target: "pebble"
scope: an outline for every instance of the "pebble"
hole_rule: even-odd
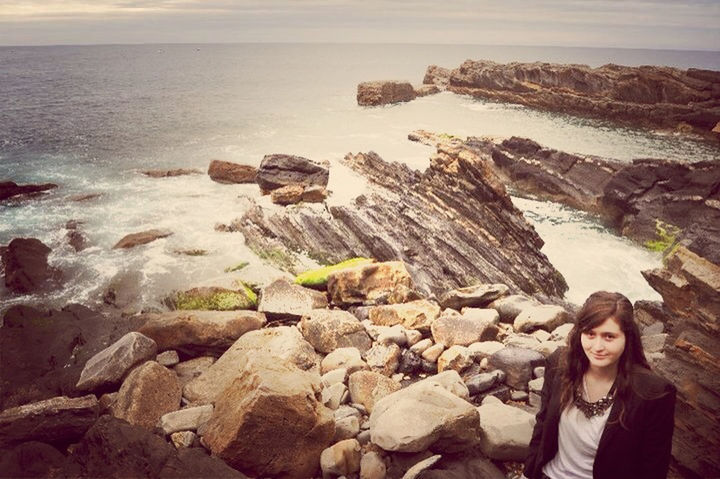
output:
[[[167,350],[157,355],[156,362],[164,366],[168,367],[172,367],[180,362],[178,352],[174,350]]]

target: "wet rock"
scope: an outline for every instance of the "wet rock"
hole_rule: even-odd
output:
[[[153,178],[165,178],[191,175],[202,174],[202,171],[195,169],[187,169],[179,168],[181,169],[153,170],[145,170],[140,172],[144,175]]]
[[[172,434],[179,431],[195,431],[201,426],[209,420],[212,415],[214,407],[210,404],[199,406],[191,407],[171,412],[164,414],[160,419],[158,424],[163,430],[165,434]]]
[[[43,184],[33,184],[19,185],[11,181],[0,182],[0,202],[11,198],[26,197],[38,194],[42,192],[57,188],[57,185],[49,183]]]
[[[87,194],[83,194],[71,195],[67,197],[67,201],[78,202],[83,202],[102,197],[102,193],[89,193]]]
[[[390,376],[396,372],[399,363],[401,352],[400,347],[395,344],[383,344],[375,343],[364,355],[365,360],[370,369],[386,376]]]
[[[388,451],[417,452],[430,448],[434,451],[444,451],[449,452],[458,451],[472,447],[476,443],[479,432],[479,418],[477,410],[469,403],[450,392],[437,383],[424,380],[384,397],[376,403],[369,420],[372,442]]]
[[[346,370],[349,375],[357,371],[369,369],[369,367],[366,362],[362,359],[360,351],[354,347],[347,347],[345,348],[339,348],[332,352],[322,359],[321,366],[322,373],[325,374],[330,371],[341,368]]]
[[[51,250],[39,240],[34,238],[14,238],[8,245],[2,256],[2,260],[5,282],[5,286],[12,292],[23,294],[33,293],[51,286],[53,281],[59,279],[60,273],[49,265],[47,259]]]
[[[252,311],[175,311],[163,313],[144,315],[146,322],[138,331],[155,341],[159,350],[175,349],[188,353],[196,354],[211,352],[219,353],[227,349],[239,338],[247,332],[259,329],[266,324],[265,314]]]
[[[350,375],[348,382],[348,386],[352,402],[361,404],[366,408],[368,412],[372,412],[374,406],[379,400],[388,395],[401,389],[401,385],[397,382],[382,374],[376,372],[366,371],[358,371]]]
[[[283,205],[287,205],[299,203],[302,199],[304,191],[303,185],[292,184],[286,185],[271,191],[271,201],[276,204]]]
[[[304,340],[297,328],[285,326],[249,332],[240,338],[212,365],[202,374],[185,385],[183,395],[192,402],[199,404],[207,404],[216,402],[223,393],[239,376],[249,361],[271,360],[276,363],[291,365],[303,371],[311,371],[318,372],[319,366],[319,358],[313,347],[308,342]]]
[[[213,181],[225,184],[231,184],[254,183],[258,169],[249,165],[244,165],[226,161],[216,160],[212,160],[208,168],[208,174]]]
[[[479,284],[481,285],[470,286],[449,291],[442,296],[440,300],[440,304],[443,309],[453,309],[459,311],[465,307],[480,308],[484,308],[493,301],[508,294],[509,288],[503,284]]]
[[[78,398],[57,397],[4,410],[0,414],[0,447],[4,447],[22,442],[39,440],[50,443],[70,443],[80,438],[97,419],[99,410],[98,402],[94,394]]]
[[[335,434],[333,414],[315,398],[320,391],[320,378],[318,374],[300,370],[288,360],[280,361],[276,357],[268,355],[253,355],[237,373],[236,377],[216,400],[215,412],[205,428],[203,438],[204,442],[212,452],[232,466],[257,476],[276,476],[299,479],[313,477],[318,467],[321,452],[329,445]]]
[[[536,351],[523,348],[511,347],[506,347],[490,356],[488,366],[502,370],[506,374],[505,383],[512,388],[526,390],[528,381],[532,380],[532,375],[534,367],[545,365],[545,357]]]
[[[466,346],[479,341],[492,341],[497,337],[498,331],[497,325],[499,317],[498,313],[492,309],[465,309],[465,315],[451,309],[446,310],[432,323],[431,330],[435,342],[450,347],[455,345]]]
[[[332,303],[339,306],[346,306],[379,300],[389,295],[399,286],[413,287],[412,280],[403,262],[399,261],[365,264],[332,273],[328,276],[328,291]]]
[[[387,326],[400,325],[408,329],[413,329],[421,331],[429,331],[432,324],[438,317],[440,313],[440,309],[435,303],[425,300],[419,300],[408,303],[378,306],[372,308],[369,312],[369,320],[374,324]]]
[[[570,316],[566,310],[560,306],[548,305],[542,305],[524,309],[516,318],[513,325],[516,332],[530,332],[536,329],[540,328],[546,331],[550,332],[562,324],[567,323],[571,320]]]
[[[299,319],[304,315],[310,314],[312,310],[326,308],[328,304],[327,298],[324,293],[300,286],[292,283],[285,279],[278,279],[263,289],[260,298],[258,306],[258,311],[264,313],[270,318],[294,318]]]
[[[523,461],[527,456],[535,422],[534,415],[515,407],[506,405],[499,400],[491,400],[487,397],[478,408],[482,432],[481,449],[486,456],[492,459],[506,461]]]
[[[165,238],[174,234],[170,231],[166,230],[153,229],[141,232],[129,234],[125,236],[114,245],[112,249],[126,249],[133,248],[137,246],[147,244],[156,240],[159,239]]]
[[[320,163],[298,156],[279,154],[264,155],[257,173],[256,182],[264,192],[269,192],[287,185],[316,186],[327,187],[329,176],[329,162]]]
[[[350,313],[340,310],[317,309],[312,311],[302,318],[298,326],[300,331],[307,341],[318,351],[322,353],[329,353],[340,347],[354,347],[363,353],[371,347],[372,342],[361,322]]]
[[[131,424],[153,429],[164,414],[177,410],[180,406],[181,388],[177,377],[173,372],[154,361],[147,361],[130,372],[124,381],[110,410],[114,416],[127,421]]]
[[[416,99],[416,93],[414,88],[409,82],[387,81],[373,81],[371,82],[363,82],[358,85],[357,94],[357,101],[359,106],[375,106],[410,101]]]
[[[77,385],[77,389],[91,391],[119,383],[128,371],[134,366],[150,359],[154,359],[157,352],[157,345],[153,340],[137,332],[132,332],[125,335],[117,341],[88,360],[81,374]]]
[[[78,222],[69,222],[66,226],[67,231],[65,236],[69,245],[77,252],[84,250],[88,245],[88,240],[86,236],[78,229]]]

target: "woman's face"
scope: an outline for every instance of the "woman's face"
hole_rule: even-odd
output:
[[[626,339],[624,334],[616,320],[612,318],[608,318],[602,323],[596,327],[581,334],[581,344],[592,368],[607,369],[605,368],[616,369],[617,364],[625,348]]]

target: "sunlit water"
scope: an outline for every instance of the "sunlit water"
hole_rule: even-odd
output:
[[[212,158],[257,165],[266,153],[290,153],[331,162],[330,203],[345,203],[363,190],[363,181],[338,163],[347,152],[375,151],[387,160],[404,162],[417,169],[425,168],[433,149],[407,140],[408,133],[419,128],[461,136],[529,137],[544,145],[566,151],[622,159],[652,157],[691,161],[718,159],[718,148],[706,143],[645,130],[614,127],[602,122],[542,112],[445,93],[386,108],[357,107],[355,96],[358,82],[377,79],[406,79],[420,84],[427,64],[455,67],[467,58],[485,58],[502,61],[547,61],[585,63],[657,64],[720,68],[720,54],[709,52],[661,52],[630,50],[390,45],[149,45],[141,46],[0,48],[0,177],[20,182],[54,182],[61,186],[43,199],[0,206],[0,245],[16,237],[37,237],[53,248],[51,262],[65,271],[65,288],[45,297],[16,297],[0,289],[3,305],[40,301],[55,306],[71,301],[96,304],[109,284],[122,278],[136,287],[140,306],[157,306],[169,291],[204,284],[228,283],[233,276],[258,281],[273,273],[244,246],[242,235],[214,232],[216,223],[228,223],[243,212],[242,194],[269,205],[254,185],[223,185],[212,182],[206,174],[156,180],[142,176],[139,170],[157,168],[197,168],[204,171]],[[597,288],[623,291],[632,299],[658,299],[638,271],[659,266],[661,257],[604,230],[593,217],[551,203],[514,199],[546,242],[543,250],[571,285],[566,298],[577,303]],[[123,235],[152,228],[165,228],[175,232],[171,237],[127,251],[110,249]],[[64,241],[64,224],[71,218],[85,222],[81,227],[92,247],[76,254]],[[100,192],[101,198],[81,203],[68,202],[69,195]],[[252,264],[241,273],[226,274],[222,270],[243,260]],[[176,250],[207,249],[207,256],[192,257],[176,254]]]

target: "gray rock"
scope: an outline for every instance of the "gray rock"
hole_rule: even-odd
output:
[[[342,440],[354,438],[359,434],[360,430],[359,420],[357,416],[346,416],[335,420],[335,431],[334,442],[342,441]]]
[[[303,336],[318,351],[322,353],[329,353],[338,348],[345,347],[354,347],[363,352],[367,351],[371,346],[372,342],[361,322],[356,319],[352,314],[342,310],[317,309],[312,311],[302,318],[298,326]]]
[[[422,368],[422,361],[421,357],[417,354],[410,350],[407,350],[402,354],[398,368],[398,372],[404,374],[412,374],[418,371]]]
[[[155,358],[157,350],[156,342],[139,332],[132,332],[126,334],[117,341],[88,360],[81,374],[76,387],[80,390],[94,390],[118,384],[129,370],[134,366],[140,363]]]
[[[262,289],[258,306],[258,311],[264,313],[269,317],[276,318],[292,318],[299,319],[303,316],[309,314],[316,309],[326,308],[328,305],[326,294],[294,284],[285,279],[279,279]]]
[[[200,406],[187,408],[165,414],[160,418],[159,427],[167,434],[172,434],[179,431],[194,431],[208,421],[212,415],[214,407],[210,404]]]
[[[498,299],[489,304],[489,307],[497,310],[500,316],[500,321],[506,323],[513,323],[515,319],[520,313],[526,309],[539,305],[540,304],[536,301],[523,295],[510,295]]]
[[[402,479],[415,479],[426,470],[430,468],[443,457],[440,455],[434,455],[421,461],[412,466],[403,476]]]
[[[514,401],[519,402],[526,401],[528,398],[528,393],[525,391],[512,391],[511,394],[511,400]]]
[[[664,332],[665,326],[662,322],[656,321],[642,329],[642,335],[648,335],[648,336],[656,334],[660,334]]]
[[[370,371],[358,371],[349,376],[348,385],[352,402],[361,404],[365,407],[367,411],[372,412],[374,406],[379,400],[388,395],[401,389],[401,385],[397,382],[379,373]]]
[[[464,307],[479,308],[483,308],[495,300],[508,294],[509,290],[508,286],[501,284],[482,284],[449,291],[441,296],[440,303],[443,309],[453,309],[459,311]]]
[[[539,352],[523,348],[507,347],[492,355],[489,359],[489,366],[504,371],[506,375],[505,381],[507,385],[515,389],[519,389],[526,390],[528,381],[532,380],[532,375],[534,367],[545,365],[545,357]]]
[[[330,409],[335,410],[348,399],[348,388],[342,383],[337,383],[323,389],[321,393],[321,402]]]
[[[322,451],[320,458],[320,464],[324,478],[333,475],[349,475],[360,471],[361,449],[359,442],[355,439],[348,439],[339,442]]]
[[[663,351],[668,335],[667,333],[661,333],[659,334],[645,335],[641,336],[642,345],[645,353],[647,354],[652,353],[658,353]]]
[[[497,384],[501,381],[500,376],[495,372],[490,373],[483,373],[475,375],[467,379],[465,382],[471,396],[475,396],[477,394],[488,390]]]
[[[481,361],[482,359],[490,357],[491,355],[505,347],[505,345],[497,341],[485,341],[481,342],[477,342],[469,345],[468,348],[475,361]]]
[[[360,351],[354,347],[347,347],[345,348],[339,348],[329,354],[322,359],[321,366],[322,373],[325,374],[330,371],[341,368],[346,370],[349,375],[357,371],[370,369],[366,362],[362,359]]]
[[[205,356],[200,357],[178,363],[173,369],[174,369],[182,386],[199,376],[209,368],[215,361],[215,357]]]
[[[360,472],[360,479],[385,479],[387,470],[384,462],[379,454],[374,451],[368,451],[361,457]]]
[[[518,408],[503,404],[498,401],[489,401],[487,397],[478,408],[482,432],[481,449],[486,456],[492,459],[504,461],[523,461],[527,456],[529,449],[529,445],[535,423],[535,416]]]
[[[265,155],[261,162],[255,180],[263,191],[268,192],[287,185],[295,184],[305,186],[316,186],[327,187],[329,176],[329,166],[327,162],[319,163],[303,157],[282,154]]]

